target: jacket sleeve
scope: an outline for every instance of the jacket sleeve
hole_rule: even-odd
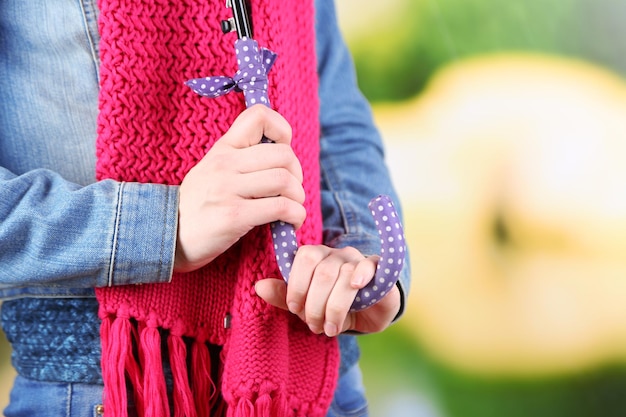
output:
[[[392,183],[385,161],[384,147],[379,133],[373,122],[370,105],[359,90],[352,58],[339,30],[333,3],[329,0],[320,0],[316,2],[317,47],[320,101],[321,137],[322,201],[324,222],[325,244],[334,247],[353,246],[366,255],[380,254],[380,242],[374,222],[369,213],[368,204],[371,199],[380,194],[387,194],[392,198],[397,208],[401,212],[397,195]],[[410,283],[410,269],[408,255],[398,285],[402,294],[402,307],[399,316],[403,312]]]
[[[93,295],[93,287],[148,282],[165,282],[170,279],[176,234],[178,188],[160,185],[103,181],[94,183],[95,148],[99,85],[97,70],[97,23],[83,6],[59,5],[55,8],[25,7],[25,2],[9,2],[0,7],[0,149],[0,295],[11,297],[26,295]],[[57,13],[64,15],[62,29],[52,24]]]
[[[0,289],[4,290],[25,287],[80,288],[149,282],[166,282],[170,280],[174,253],[177,219],[177,187],[151,184],[123,183],[107,180],[81,187],[65,180],[57,173],[39,168],[17,176],[0,166]]]

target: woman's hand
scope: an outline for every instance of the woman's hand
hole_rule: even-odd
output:
[[[262,105],[256,105],[242,112],[227,132],[214,145],[199,163],[189,171],[180,185],[178,233],[174,268],[175,272],[187,272],[204,266],[225,251],[255,226],[280,220],[300,227],[305,219],[303,179],[301,166],[290,145],[292,132],[289,123],[276,112]],[[258,144],[264,135],[273,140],[274,144]]]
[[[281,279],[268,278],[257,282],[255,288],[258,295],[272,305],[290,311],[304,321],[315,334],[323,333],[331,337],[346,331],[354,331],[362,333],[370,333],[379,332],[387,328],[399,311],[401,306],[400,292],[396,286],[382,299],[377,304],[358,312],[349,312],[358,290],[364,287],[374,277],[379,256],[364,257],[357,249],[351,247],[336,249],[321,245],[317,246],[310,245],[300,247],[296,254],[288,285]]]

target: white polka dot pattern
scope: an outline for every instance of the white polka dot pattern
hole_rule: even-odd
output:
[[[276,259],[280,271],[285,281],[287,282],[290,275],[293,262],[298,246],[295,231],[292,225],[281,221],[270,223]]]
[[[403,231],[399,217],[390,198],[383,194],[370,201],[369,206],[381,239],[381,253],[375,276],[368,285],[359,291],[351,307],[351,311],[358,311],[368,307],[379,301],[390,291],[397,281],[404,262],[406,250]],[[186,84],[199,95],[215,98],[233,91],[243,91],[247,107],[260,103],[269,107],[267,74],[277,57],[274,53],[264,48],[259,48],[257,42],[249,38],[242,38],[235,41],[235,46],[239,69],[233,78],[225,76],[213,76],[189,80]],[[298,247],[295,231],[292,225],[282,222],[271,223],[271,229],[277,264],[284,279],[288,280]],[[263,142],[272,142],[264,138]]]
[[[212,76],[190,80],[185,83],[196,93],[204,97],[216,98],[232,91],[243,91],[247,108],[255,104],[270,105],[267,93],[268,87],[268,80],[267,75],[276,59],[276,54],[265,48],[260,48],[255,40],[248,38],[242,38],[235,41],[235,49],[239,69],[233,77],[223,76]]]
[[[375,221],[381,242],[381,249],[380,258],[375,276],[363,289],[359,290],[353,303],[350,311],[357,311],[367,308],[381,300],[392,288],[396,283],[404,264],[406,250],[404,234],[399,216],[390,198],[384,195],[380,195],[369,202],[370,211]],[[275,222],[271,227],[276,259],[283,276],[286,282],[290,274],[294,258],[298,247],[295,233],[292,226],[283,222]]]
[[[393,287],[398,280],[404,264],[406,249],[404,234],[399,216],[390,198],[384,194],[370,200],[369,207],[375,221],[381,242],[381,249],[380,258],[374,278],[362,289],[358,293],[349,311],[357,311],[367,308],[381,300]]]

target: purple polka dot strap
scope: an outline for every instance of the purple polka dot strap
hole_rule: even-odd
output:
[[[220,76],[212,76],[188,80],[185,84],[199,95],[215,98],[233,91],[243,91],[247,108],[256,104],[270,105],[267,93],[268,86],[267,75],[276,58],[276,54],[264,48],[260,48],[255,40],[243,36],[234,43],[239,69],[234,77]],[[405,245],[403,232],[399,217],[389,196],[382,195],[371,200],[369,207],[376,224],[381,240],[381,253],[375,276],[368,285],[359,291],[351,307],[351,311],[358,311],[366,308],[381,300],[397,282],[404,263]],[[292,225],[279,221],[270,224],[277,264],[284,279],[288,281],[293,263],[298,247],[295,231]],[[266,139],[261,142],[272,142]]]
[[[211,76],[189,80],[186,83],[193,91],[202,96],[213,98],[219,97],[233,91],[243,91],[247,108],[257,104],[270,105],[267,93],[268,83],[267,75],[276,59],[276,54],[265,48],[260,48],[255,40],[248,38],[242,38],[235,41],[235,49],[239,69],[233,77],[223,76]]]
[[[370,201],[369,208],[375,222],[381,242],[381,249],[380,258],[374,278],[362,289],[358,293],[351,307],[351,311],[358,311],[366,308],[376,303],[388,293],[398,280],[405,261],[406,247],[403,229],[400,218],[389,196],[381,195]]]
[[[367,308],[379,301],[391,290],[398,280],[404,264],[406,249],[404,234],[399,216],[390,198],[384,194],[370,200],[369,208],[374,220],[379,234],[381,245],[380,258],[374,278],[363,288],[359,291],[351,307],[351,311],[357,311]],[[276,222],[271,225],[272,235],[277,262],[283,277],[287,282],[290,275],[291,269],[298,247],[295,233],[292,226],[283,222]]]

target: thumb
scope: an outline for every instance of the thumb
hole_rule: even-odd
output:
[[[255,285],[255,290],[258,296],[260,297],[268,303],[278,308],[288,310],[286,303],[287,284],[281,279],[269,278],[258,281]]]
[[[275,111],[261,104],[257,104],[243,111],[237,118],[223,137],[223,141],[236,148],[245,148],[259,144],[264,135],[276,143],[290,144],[292,137],[292,130],[290,125],[285,118]]]

